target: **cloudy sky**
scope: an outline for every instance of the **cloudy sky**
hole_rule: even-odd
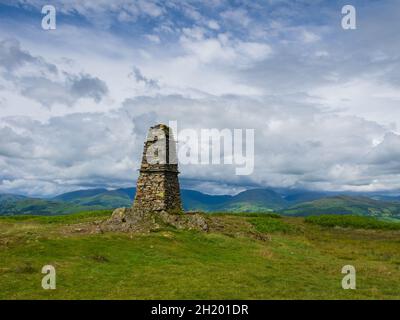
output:
[[[233,165],[180,165],[182,187],[218,194],[233,193],[252,187],[290,187],[323,190],[350,190],[355,191],[400,190],[400,2],[396,0],[329,1],[319,0],[206,1],[104,0],[19,0],[0,0],[0,192],[47,196],[81,188],[104,187],[110,188],[134,186],[146,131],[152,125],[177,120],[179,128],[255,129],[255,166],[252,175],[237,176]],[[357,30],[344,30],[341,25],[342,7],[351,3],[357,11]],[[43,30],[41,8],[47,4],[53,5],[57,11],[56,30]]]

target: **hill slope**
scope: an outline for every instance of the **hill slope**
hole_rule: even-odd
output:
[[[268,212],[275,211],[289,215],[302,216],[320,214],[353,214],[396,218],[400,218],[400,203],[396,199],[389,201],[385,198],[379,199],[357,196],[330,196],[326,193],[296,190],[287,192],[268,189],[251,189],[233,196],[227,195],[210,195],[192,190],[181,190],[184,210],[189,211],[222,212]],[[41,215],[48,215],[67,214],[87,210],[113,209],[119,207],[131,207],[135,194],[135,188],[122,188],[114,190],[101,189],[81,190],[62,194],[51,199],[43,199],[31,198],[15,195],[0,195],[0,215],[36,214]]]
[[[84,229],[92,222],[108,218],[110,212],[97,215],[91,213],[53,217],[0,217],[0,299],[400,299],[400,252],[398,248],[399,231],[385,230],[358,230],[319,226],[320,221],[306,224],[302,218],[274,218],[263,215],[209,215],[211,231],[207,233],[178,230],[164,226],[159,231],[147,234],[91,233]],[[55,266],[57,274],[57,290],[43,290],[40,285],[42,279],[41,268],[48,264]],[[357,269],[357,290],[343,290],[341,286],[343,265],[355,265]]]
[[[131,206],[136,192],[135,188],[123,188],[114,190],[100,189],[80,190],[59,195],[51,199],[41,199],[10,195],[6,195],[0,196],[0,215],[11,214],[37,214],[41,215],[64,214],[86,210],[111,209],[119,207],[127,207]],[[248,212],[269,211],[282,208],[286,203],[282,196],[272,190],[262,189],[251,190],[245,191],[235,196],[225,195],[210,195],[192,190],[181,190],[183,206],[185,210],[218,211],[232,211],[237,212],[244,211]]]
[[[285,207],[288,203],[284,200],[283,196],[272,190],[268,189],[252,189],[241,192],[237,195],[232,197],[226,201],[216,206],[215,210],[234,212],[252,212],[269,211],[273,211]]]
[[[281,211],[285,215],[303,216],[312,215],[335,214],[348,214],[363,215],[383,217],[400,217],[400,203],[374,200],[366,197],[335,196],[298,204]]]

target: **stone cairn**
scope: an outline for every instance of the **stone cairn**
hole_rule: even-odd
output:
[[[169,127],[160,124],[150,128],[145,142],[139,178],[138,179],[135,198],[133,208],[139,210],[151,212],[161,212],[163,211],[180,213],[182,209],[178,176],[179,175],[176,154],[176,143]]]
[[[176,152],[176,142],[174,139],[172,131],[169,127],[163,124],[159,124],[150,128],[144,146],[139,178],[138,177],[135,199],[132,208],[119,208],[114,211],[110,219],[105,222],[101,227],[102,231],[148,232],[159,229],[164,225],[171,225],[179,229],[194,229],[202,231],[208,231],[208,227],[207,220],[204,215],[197,213],[184,213],[182,209],[178,176],[179,173],[178,168]]]

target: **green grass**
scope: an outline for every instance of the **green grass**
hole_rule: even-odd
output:
[[[3,221],[13,222],[22,221],[28,222],[47,223],[65,223],[84,222],[90,220],[97,217],[109,217],[113,210],[97,210],[95,211],[86,211],[78,213],[75,213],[67,215],[47,216],[26,215],[6,216],[0,216],[0,222]]]
[[[245,215],[210,215],[211,222],[218,226],[207,233],[181,231],[166,227],[158,232],[146,234],[100,233],[95,234],[76,231],[86,223],[105,219],[111,212],[91,212],[82,214],[58,217],[0,218],[0,299],[400,299],[400,232],[393,230],[363,230],[328,228],[312,223],[304,223],[304,218],[297,218]],[[41,286],[41,268],[47,264],[54,265],[57,273],[57,290],[43,290]],[[342,267],[348,264],[354,265],[357,271],[357,290],[345,290],[341,289]],[[268,234],[268,240],[257,235]]]
[[[216,216],[220,216],[229,215],[245,217],[266,217],[277,218],[281,218],[282,216],[276,213],[266,212],[208,212],[208,214]]]
[[[310,216],[305,219],[306,222],[322,226],[329,227],[341,227],[345,228],[366,229],[372,229],[395,230],[400,230],[400,223],[396,222],[382,221],[375,218],[349,215],[322,215],[320,216]]]
[[[294,226],[274,217],[265,217],[260,216],[253,218],[249,219],[249,221],[255,228],[258,232],[265,233],[281,232],[286,233],[295,232],[296,228]]]

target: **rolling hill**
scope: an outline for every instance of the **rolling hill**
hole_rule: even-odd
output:
[[[400,203],[376,200],[366,197],[342,196],[337,196],[324,198],[308,202],[297,204],[281,211],[284,215],[302,216],[332,214],[341,214],[364,215],[372,216],[393,218],[397,217],[400,218]]]
[[[250,189],[242,192],[213,208],[217,211],[242,212],[274,211],[282,208],[287,205],[287,201],[284,200],[283,196],[272,190],[268,189]]]
[[[122,189],[112,190],[102,189],[82,190],[66,193],[55,197],[51,200],[67,202],[77,205],[88,207],[96,207],[98,206],[107,209],[121,207],[126,207],[131,205],[135,194],[135,188],[131,188],[127,189]]]
[[[202,193],[197,191],[191,190],[187,190],[183,189],[185,190],[181,190],[181,194],[183,201],[183,206],[185,210],[200,211],[213,211],[220,207],[225,203],[229,202],[233,197],[229,195],[210,195]]]
[[[253,189],[244,191],[236,195],[209,195],[196,191],[183,189],[181,192],[184,210],[189,211],[222,212],[278,212],[285,215],[302,216],[325,214],[350,214],[376,216],[390,218],[400,218],[400,204],[395,197],[389,197],[394,201],[389,201],[387,196],[380,199],[356,195],[333,195],[328,193],[296,190]],[[5,194],[0,195],[0,215],[53,215],[68,214],[88,210],[113,209],[119,207],[130,207],[136,192],[135,188],[124,188],[111,190],[99,189],[81,190],[65,193],[49,199],[30,198],[25,196]]]
[[[80,190],[62,194],[50,199],[42,199],[13,195],[1,195],[0,200],[0,215],[33,214],[45,215],[60,214],[65,214],[87,210],[111,209],[119,207],[130,207],[135,195],[135,188],[124,188],[114,190],[100,189]],[[235,196],[225,195],[209,195],[197,191],[181,189],[184,209],[188,211],[220,211],[243,212],[273,211],[285,207],[288,203],[281,194],[269,189],[256,189],[244,191]]]

